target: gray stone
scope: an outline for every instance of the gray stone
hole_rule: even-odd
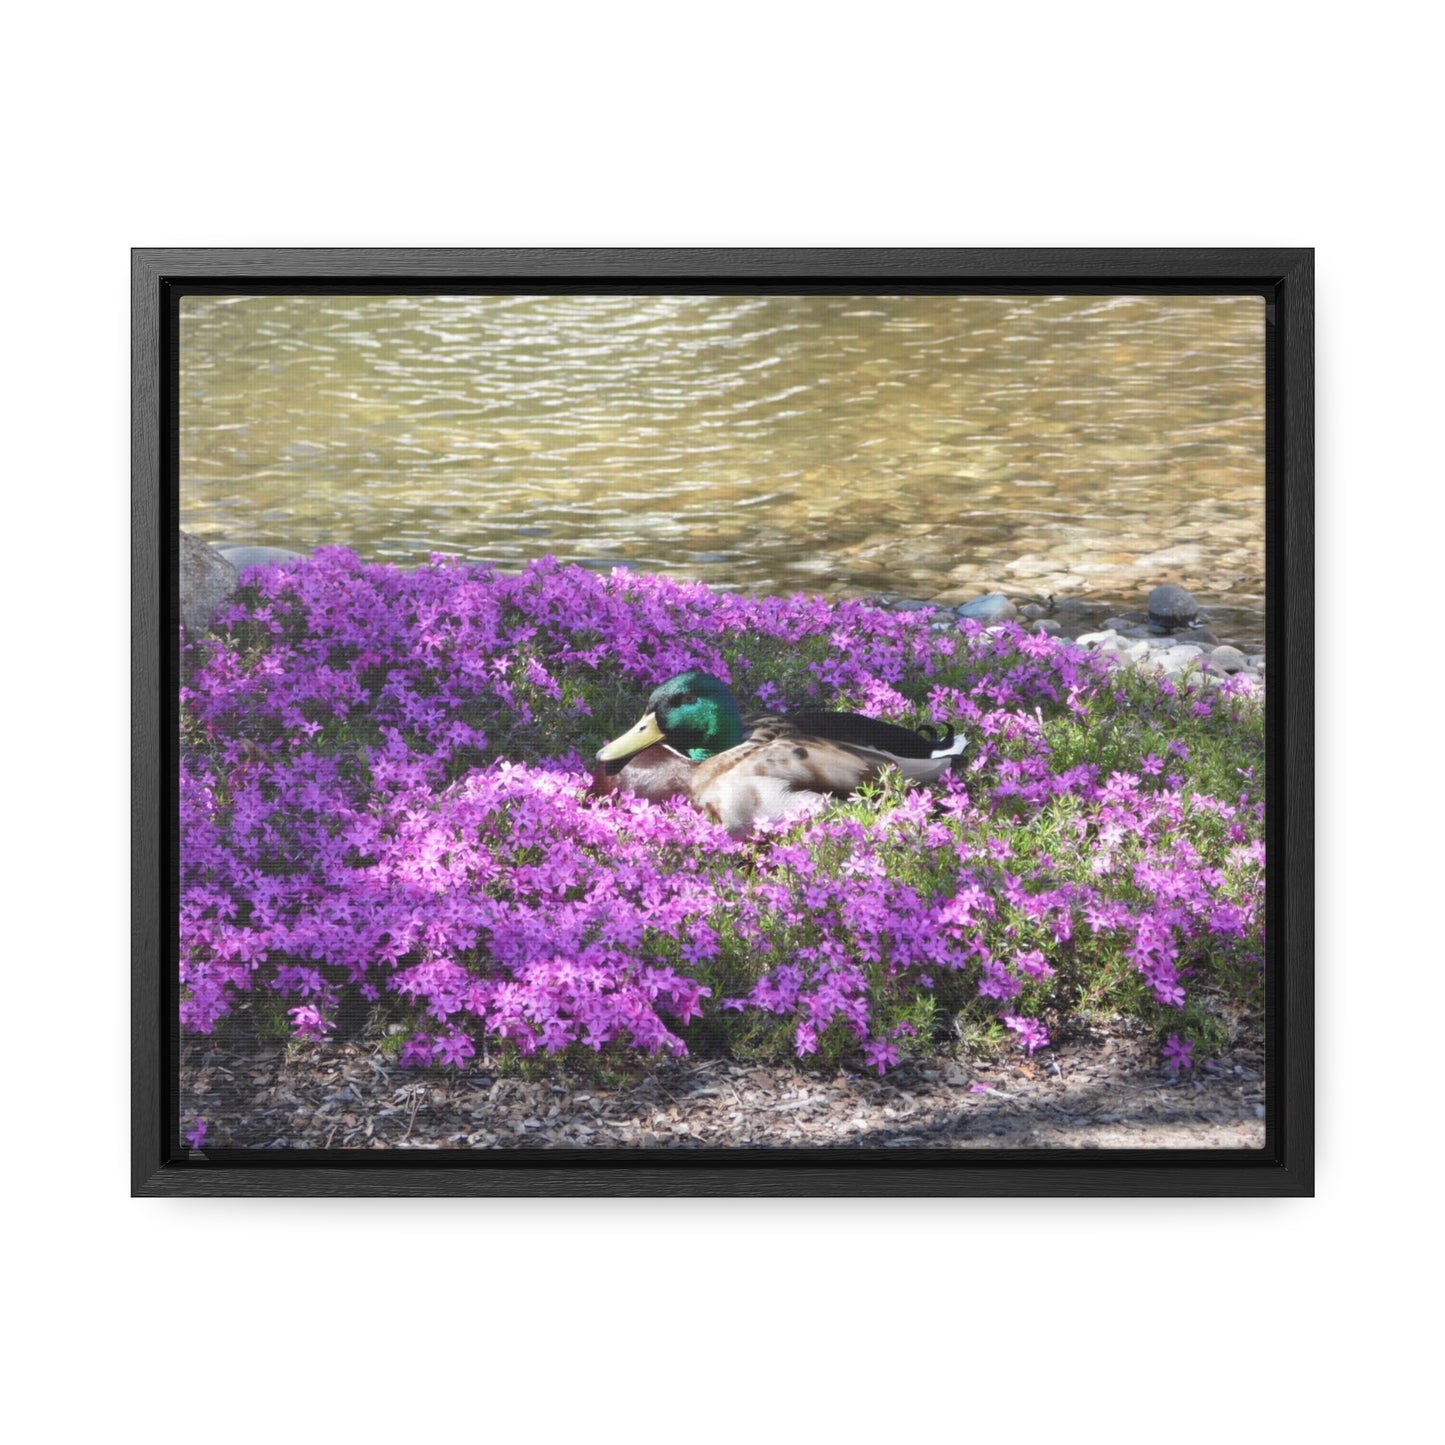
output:
[[[988,624],[1014,619],[1017,615],[1017,610],[1006,595],[999,593],[992,593],[975,598],[956,609],[956,615],[961,619],[969,619]]]
[[[217,611],[236,589],[238,582],[236,568],[228,559],[202,540],[184,532],[179,532],[179,586],[181,619],[187,633],[191,635],[199,634],[208,628]]]
[[[1198,646],[1179,646],[1153,652],[1150,659],[1151,664],[1174,676],[1189,667],[1199,671],[1203,652]]]
[[[1031,630],[1052,635],[1059,635],[1062,631],[1061,625],[1055,620],[1048,618],[1040,618],[1033,621]]]
[[[1104,619],[1102,626],[1123,633],[1134,625],[1131,619],[1120,616],[1112,616]]]
[[[911,599],[902,599],[893,604],[892,610],[896,612],[918,612],[926,610],[933,610],[933,604]]]
[[[1121,641],[1116,631],[1108,630],[1081,634],[1075,640],[1080,646],[1106,647],[1112,650],[1117,650]]]
[[[1192,625],[1200,615],[1199,605],[1187,590],[1173,584],[1164,584],[1154,588],[1149,595],[1147,605],[1150,621],[1158,626],[1171,629]]]
[[[1199,644],[1206,650],[1210,650],[1217,646],[1219,641],[1216,635],[1206,628],[1198,627],[1173,632],[1171,640],[1177,643],[1185,642]]]
[[[235,545],[223,545],[215,548],[239,573],[249,567],[284,561],[304,555],[282,548],[263,546]]]
[[[1042,605],[1035,603],[1029,603],[1018,608],[1019,615],[1024,619],[1030,621],[1038,620],[1046,615],[1046,610]]]
[[[1209,655],[1210,666],[1227,675],[1244,670],[1247,665],[1245,655],[1237,648],[1227,645],[1215,647]]]

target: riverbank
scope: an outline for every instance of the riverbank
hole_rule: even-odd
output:
[[[1143,609],[1123,609],[1078,599],[990,593],[954,605],[944,605],[888,594],[868,599],[893,612],[931,612],[936,630],[950,631],[969,618],[990,627],[1014,622],[1031,630],[1076,643],[1118,662],[1176,679],[1190,672],[1208,686],[1241,675],[1254,688],[1264,687],[1267,656],[1222,639],[1210,625],[1211,616],[1189,592],[1170,583],[1153,588]]]
[[[885,592],[862,599],[893,613],[929,613],[934,630],[953,631],[966,620],[991,627],[1012,621],[1030,630],[1071,641],[1121,662],[1176,679],[1189,671],[1208,685],[1241,675],[1256,687],[1263,687],[1266,665],[1262,620],[1213,602],[1206,608],[1189,591],[1174,583],[1159,583],[1139,598],[1141,606],[1129,607],[1086,598],[1017,592],[989,592],[948,600]],[[247,569],[287,563],[305,554],[282,548],[223,543],[213,546],[182,533],[186,546],[225,574],[207,576],[205,609],[212,613]],[[1231,633],[1215,620],[1216,614],[1229,619],[1240,630]],[[182,566],[182,597],[187,596],[186,566]]]

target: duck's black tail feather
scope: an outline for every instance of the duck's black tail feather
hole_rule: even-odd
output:
[[[832,741],[888,753],[901,758],[930,759],[954,754],[962,749],[951,725],[908,728],[855,714],[808,710],[787,713],[787,722],[805,732]]]

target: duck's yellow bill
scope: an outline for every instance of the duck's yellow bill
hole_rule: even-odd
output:
[[[649,713],[635,726],[599,750],[595,758],[600,761],[610,761],[627,757],[651,745],[663,741],[663,736],[654,713]]]

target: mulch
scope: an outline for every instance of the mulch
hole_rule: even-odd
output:
[[[1228,1055],[1175,1075],[1160,1064],[1154,1039],[1124,1023],[1077,1034],[1032,1057],[907,1062],[883,1076],[701,1059],[650,1061],[627,1084],[602,1088],[548,1069],[542,1078],[494,1077],[474,1062],[466,1072],[402,1070],[373,1044],[328,1042],[263,1048],[247,1054],[213,1050],[203,1041],[187,1046],[180,1077],[182,1132],[204,1115],[206,1148],[315,1150],[799,1148],[1260,1149],[1265,1144],[1263,1051],[1243,1041]]]

